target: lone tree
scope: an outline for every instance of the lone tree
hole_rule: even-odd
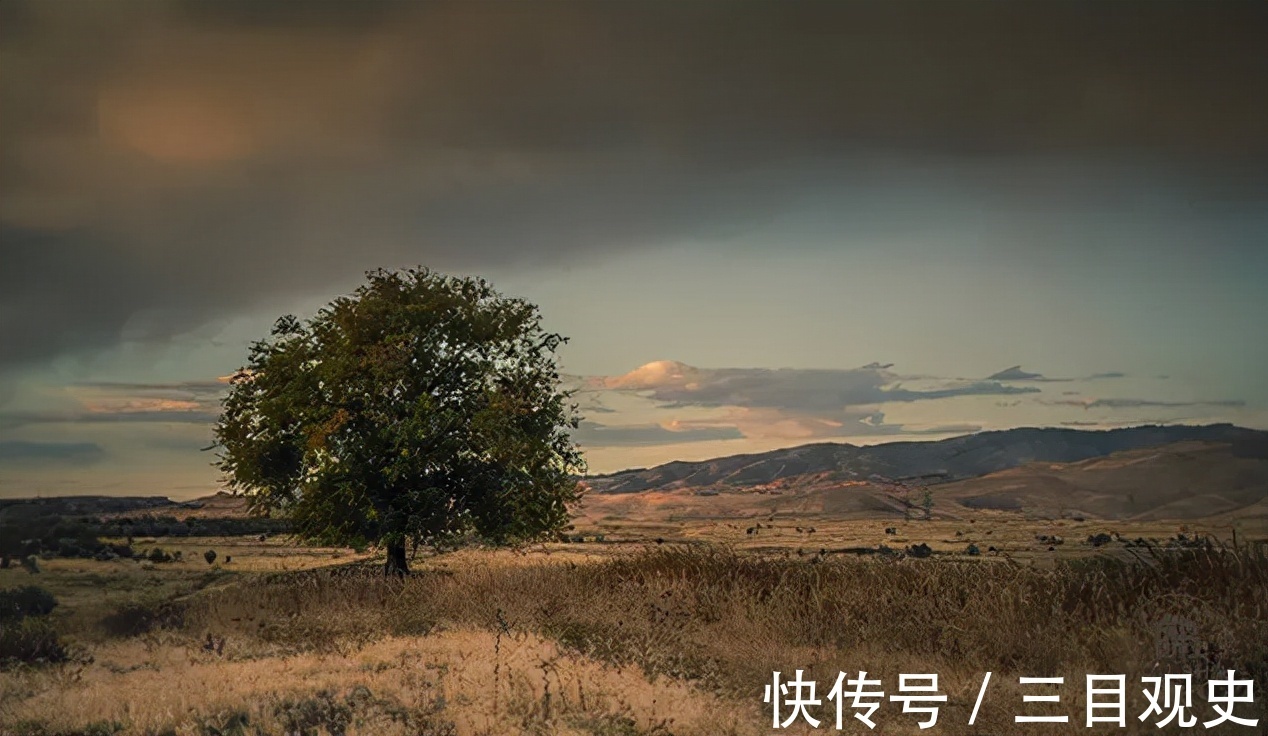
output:
[[[934,505],[934,499],[931,489],[925,488],[922,493],[920,504],[924,512],[924,518],[927,520],[932,518],[932,509]]]
[[[574,473],[584,471],[584,462],[570,435],[580,420],[568,392],[561,390],[555,351],[567,338],[543,331],[537,306],[501,295],[483,280],[445,276],[426,269],[367,272],[368,281],[351,296],[338,298],[305,323],[288,314],[276,321],[270,337],[252,344],[247,365],[233,376],[214,433],[220,452],[216,463],[231,489],[246,496],[253,510],[278,512],[292,520],[298,535],[319,543],[352,545],[379,544],[387,550],[385,574],[407,574],[406,545],[437,542],[471,530],[496,543],[525,541],[557,531],[569,522],[569,506],[581,497]]]

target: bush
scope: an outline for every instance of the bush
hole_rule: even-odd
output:
[[[84,548],[79,545],[76,539],[70,538],[62,538],[57,540],[56,548],[56,552],[59,557],[71,558],[87,556]]]
[[[68,660],[68,653],[54,629],[44,619],[27,617],[17,621],[11,620],[0,623],[0,668],[7,668],[19,664],[52,663]]]
[[[344,733],[352,722],[354,714],[351,702],[341,702],[331,691],[323,690],[311,697],[283,701],[274,708],[286,734],[316,734],[320,729],[336,735]]]
[[[204,558],[209,565],[214,563],[217,556],[217,553],[213,550],[209,550],[203,554]]]
[[[179,606],[172,604],[162,604],[128,603],[99,620],[99,624],[102,630],[111,636],[124,637],[138,636],[160,628],[179,628],[182,622],[182,611]]]
[[[113,736],[124,731],[126,727],[121,723],[114,721],[98,721],[89,723],[83,727],[70,730],[53,729],[40,721],[35,720],[31,721],[20,721],[13,726],[13,736]]]
[[[16,588],[0,590],[0,621],[17,620],[32,616],[44,616],[49,614],[58,604],[53,595],[38,586],[30,585]]]

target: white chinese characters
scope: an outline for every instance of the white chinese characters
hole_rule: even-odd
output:
[[[896,693],[887,695],[880,677],[868,677],[868,671],[860,670],[856,676],[839,671],[825,699],[818,696],[818,683],[798,668],[790,679],[775,671],[762,701],[771,706],[772,728],[779,730],[801,724],[814,729],[831,724],[838,732],[847,726],[846,712],[870,730],[876,730],[883,703],[901,704],[901,714],[925,716],[916,723],[921,730],[933,728],[938,722],[940,705],[948,703],[948,696],[939,691],[938,674],[899,674]],[[1140,678],[1144,707],[1136,717],[1140,722],[1150,721],[1159,729],[1169,726],[1211,728],[1225,724],[1256,727],[1260,720],[1235,710],[1240,705],[1248,709],[1254,702],[1254,678],[1237,679],[1235,670],[1227,670],[1225,678],[1208,680],[1206,704],[1214,713],[1204,722],[1194,712],[1191,674],[1168,674]],[[1085,716],[1083,722],[1086,728],[1108,725],[1126,729],[1129,711],[1127,675],[1087,674],[1084,685]],[[1063,677],[1018,677],[1017,684],[1022,691],[1022,704],[1033,704],[1013,716],[1015,723],[1070,723],[1070,716],[1060,712],[1060,690],[1066,683]],[[974,725],[990,684],[991,672],[986,672],[978,689],[967,724]]]

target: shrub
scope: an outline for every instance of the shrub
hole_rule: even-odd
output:
[[[927,543],[919,543],[921,544],[911,545],[907,548],[907,552],[910,556],[918,558],[926,558],[931,556],[934,553]]]
[[[69,558],[80,557],[85,556],[85,551],[77,542],[77,540],[70,538],[62,538],[57,540],[56,548],[56,552],[58,556]]]
[[[233,708],[208,716],[198,718],[197,726],[194,732],[199,736],[247,736],[251,721],[251,712],[245,708]]]
[[[275,708],[275,713],[287,734],[315,734],[322,730],[332,734],[340,734],[345,733],[353,718],[352,702],[341,702],[331,691],[321,690],[311,697],[279,702]]]
[[[203,554],[204,558],[209,565],[214,563],[217,556],[216,552],[213,550],[209,550]]]
[[[80,728],[75,728],[70,730],[52,729],[43,722],[36,720],[20,721],[13,725],[13,736],[113,736],[126,730],[124,724],[114,721],[100,721],[92,722]]]
[[[19,664],[28,664],[61,662],[68,659],[68,653],[54,629],[44,619],[27,617],[17,621],[11,620],[0,623],[0,668],[7,668]]]
[[[11,620],[18,620],[31,616],[46,616],[58,605],[53,595],[38,586],[29,585],[16,588],[0,590],[0,621]]]
[[[99,620],[99,627],[111,636],[124,637],[138,636],[159,628],[178,628],[182,621],[182,612],[178,606],[171,604],[128,603]]]

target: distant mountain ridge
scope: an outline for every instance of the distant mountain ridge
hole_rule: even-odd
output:
[[[1268,432],[1226,424],[1205,425],[1153,425],[1105,430],[1061,428],[1020,428],[976,433],[939,441],[904,441],[865,446],[842,443],[818,443],[755,454],[737,455],[696,462],[677,461],[650,468],[623,471],[584,479],[591,491],[608,495],[693,488],[743,488],[811,474],[839,481],[870,481],[887,482],[917,479],[924,485],[965,480],[1035,462],[1070,463],[1102,457],[1118,452],[1193,441],[1228,444],[1236,457],[1268,458]]]
[[[81,495],[75,496],[25,497],[20,498],[0,499],[0,518],[4,515],[6,509],[13,507],[43,508],[49,512],[70,516],[149,511],[174,506],[175,502],[164,496],[126,496]]]

